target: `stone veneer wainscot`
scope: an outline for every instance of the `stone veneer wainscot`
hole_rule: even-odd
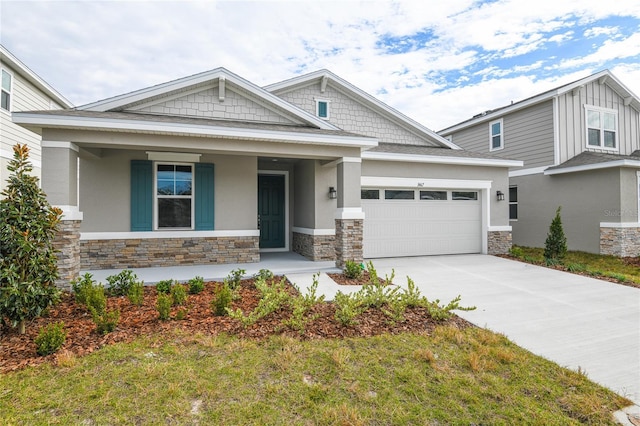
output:
[[[61,289],[70,290],[70,281],[78,277],[81,268],[80,257],[81,259],[79,242],[80,238],[80,228],[81,220],[61,220],[56,227],[58,231],[54,240],[53,245],[57,253],[56,253],[58,272],[58,278],[54,284]]]
[[[301,255],[313,261],[322,261],[335,260],[336,258],[335,245],[335,235],[311,235],[303,233],[293,232],[292,251]]]
[[[488,242],[487,251],[489,255],[508,254],[512,246],[512,231],[488,231]]]
[[[640,256],[640,226],[636,227],[604,227],[600,226],[600,254],[617,256],[622,257],[631,257]]]
[[[336,219],[335,222],[336,233],[335,237],[336,265],[339,268],[343,268],[347,259],[359,263],[363,263],[363,229],[364,219]]]

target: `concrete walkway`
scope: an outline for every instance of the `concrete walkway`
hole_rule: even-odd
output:
[[[447,302],[461,294],[461,306],[477,306],[476,310],[456,313],[474,324],[503,334],[521,347],[571,369],[584,371],[590,379],[630,399],[640,406],[640,289],[625,286],[487,255],[459,255],[405,258],[378,259],[373,262],[381,278],[395,269],[395,284],[406,286],[406,275],[411,277],[425,296]],[[321,275],[318,292],[330,300],[338,289],[344,292],[357,290],[352,286],[339,286],[326,275]],[[303,292],[312,282],[312,274],[286,274]]]

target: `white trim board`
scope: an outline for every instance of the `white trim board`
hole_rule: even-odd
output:
[[[218,231],[153,231],[131,232],[81,232],[80,237],[80,241],[95,240],[107,240],[130,239],[148,239],[181,238],[204,238],[227,237],[251,237],[255,236],[259,237],[259,230],[220,230]]]
[[[475,180],[439,179],[417,178],[380,177],[372,176],[363,176],[361,179],[361,187],[368,187],[423,188],[436,188],[459,189],[490,189],[493,181]]]
[[[297,233],[314,236],[335,236],[335,229],[318,229],[299,227],[292,227],[292,232]]]
[[[608,168],[623,167],[633,167],[640,168],[640,160],[620,159],[622,160],[617,160],[600,163],[585,165],[549,170],[544,171],[544,175],[549,175],[570,173],[595,170]]]
[[[363,160],[382,161],[415,162],[424,163],[463,165],[468,165],[492,167],[522,167],[524,163],[518,160],[494,159],[473,158],[446,156],[420,155],[414,154],[408,154],[364,151],[362,155]]]
[[[542,166],[540,167],[531,168],[527,169],[523,169],[512,171],[509,172],[509,177],[515,177],[533,175],[538,174],[542,174],[547,168],[552,166]]]
[[[640,228],[640,222],[618,222],[620,223],[612,222],[601,222],[600,225],[601,228]]]

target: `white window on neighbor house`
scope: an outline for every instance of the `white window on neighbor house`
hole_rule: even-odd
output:
[[[608,109],[598,108],[590,106],[586,106],[587,138],[587,147],[598,148],[610,150],[618,150],[617,131],[617,111]]]
[[[193,229],[194,204],[193,195],[193,165],[181,163],[156,163],[155,168],[155,184],[156,188],[155,195],[156,229]]]
[[[1,69],[1,83],[0,104],[0,108],[6,111],[11,111],[12,85],[13,81],[13,77],[11,73],[4,69]]]
[[[499,150],[504,149],[504,139],[503,120],[499,119],[489,123],[490,137],[490,151]]]
[[[518,220],[518,190],[517,186],[509,186],[509,220]]]
[[[319,118],[328,119],[329,117],[329,101],[324,99],[315,99],[316,107],[316,114]]]

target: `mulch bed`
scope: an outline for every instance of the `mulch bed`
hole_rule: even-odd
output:
[[[337,284],[344,285],[363,285],[369,283],[370,279],[370,275],[368,271],[363,271],[359,278],[348,278],[342,273],[328,273],[327,275],[334,280]]]
[[[87,355],[107,345],[122,342],[128,342],[140,336],[161,333],[173,330],[183,330],[190,333],[219,334],[224,333],[245,338],[262,339],[275,334],[287,335],[303,339],[317,339],[373,336],[385,333],[417,332],[430,333],[437,325],[448,323],[463,329],[472,325],[456,316],[445,322],[434,322],[424,308],[411,308],[406,311],[404,322],[394,324],[380,310],[370,309],[358,318],[358,324],[347,327],[342,325],[334,318],[335,310],[333,303],[327,302],[316,305],[311,313],[320,315],[317,319],[309,323],[303,334],[282,325],[282,320],[289,318],[291,313],[289,309],[282,309],[267,316],[246,329],[235,319],[214,316],[210,307],[216,282],[207,282],[202,293],[188,296],[185,306],[172,308],[172,319],[180,309],[188,310],[185,319],[160,321],[156,307],[157,293],[155,287],[146,287],[142,306],[132,305],[126,297],[108,297],[108,310],[116,308],[120,310],[120,320],[115,331],[105,335],[97,334],[95,325],[85,307],[76,303],[72,294],[64,293],[61,302],[52,308],[45,317],[38,318],[27,325],[27,332],[22,336],[14,328],[0,327],[0,372],[7,372],[48,362],[56,364],[59,354]],[[37,355],[34,340],[40,328],[49,323],[63,321],[67,336],[65,344],[58,353],[43,357]],[[240,308],[246,313],[254,309],[259,302],[259,294],[252,280],[243,280],[239,291],[240,298],[232,303],[232,308]]]

